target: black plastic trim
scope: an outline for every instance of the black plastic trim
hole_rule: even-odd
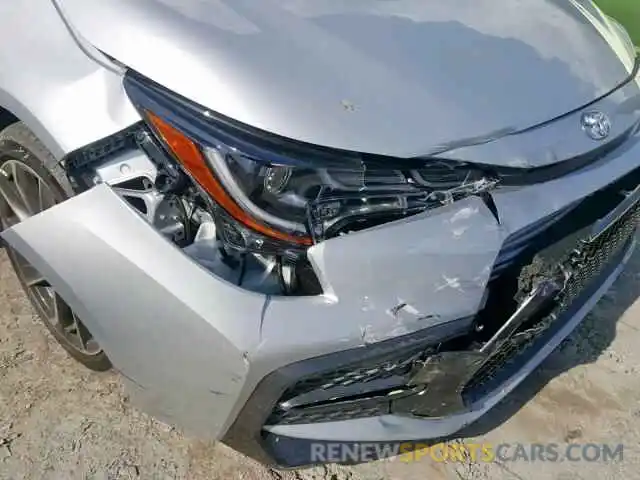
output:
[[[137,149],[136,133],[145,128],[143,122],[138,122],[130,126],[107,137],[97,140],[66,155],[63,162],[66,169],[81,169],[115,155],[125,151]]]
[[[492,391],[497,390],[504,383],[515,374],[539,351],[541,347],[548,343],[583,306],[597,291],[618,266],[629,251],[630,246],[634,243],[634,238],[631,238],[626,246],[622,248],[618,254],[612,259],[609,266],[594,280],[583,291],[548,329],[547,329],[529,346],[514,358],[507,368],[503,368],[489,381],[483,384],[481,388],[474,389],[470,392],[465,392],[465,400],[471,404],[478,402]]]
[[[65,170],[75,193],[80,193],[92,187],[93,185],[92,180],[88,174],[90,167],[101,163],[108,159],[129,151],[133,151],[139,147],[137,139],[141,132],[147,130],[143,121],[134,124],[105,138],[100,139],[73,151],[66,155],[60,163]]]
[[[262,443],[262,428],[279,400],[289,387],[306,378],[328,372],[352,364],[359,364],[420,345],[426,348],[469,333],[472,323],[472,318],[468,317],[415,332],[411,334],[356,348],[342,351],[294,363],[281,368],[269,374],[262,379],[228,431],[222,441],[237,450],[263,463],[270,464],[278,464],[266,452]]]
[[[564,160],[560,162],[544,166],[524,169],[511,167],[496,167],[496,174],[500,179],[501,185],[508,186],[521,186],[547,182],[570,174],[583,169],[601,160],[621,147],[635,135],[640,122],[637,122],[629,127],[625,132],[596,148],[576,157]]]
[[[628,254],[633,238],[629,243],[602,273],[598,277],[572,304],[536,342],[507,369],[504,369],[492,384],[490,389],[483,391],[482,395],[469,398],[470,401],[477,402],[491,392],[496,390],[510,378],[517,374],[540,348],[558,334],[561,330],[589,300],[620,265],[621,260]],[[270,463],[283,468],[298,468],[312,464],[311,452],[313,444],[322,444],[331,443],[320,440],[295,438],[279,435],[264,431],[258,444],[261,448],[261,457],[253,456],[255,458],[268,459]],[[433,444],[450,437],[433,439],[398,441],[393,443],[409,443],[417,445]],[[345,446],[350,447],[354,451],[356,446],[365,444],[365,442],[344,442]],[[385,445],[389,442],[366,442],[366,445]]]

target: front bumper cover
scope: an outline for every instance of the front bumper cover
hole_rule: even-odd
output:
[[[427,215],[392,224],[364,235],[356,234],[327,241],[312,248],[308,256],[321,274],[325,295],[312,297],[272,297],[246,291],[208,272],[158,233],[106,185],[98,186],[2,232],[4,240],[21,253],[53,286],[83,320],[127,382],[133,399],[151,414],[203,436],[221,438],[261,379],[278,368],[306,359],[368,345],[473,315],[481,306],[491,270],[504,234],[481,199],[471,198]],[[450,286],[442,276],[444,271],[452,278],[470,278],[465,284]],[[424,236],[429,224],[442,230],[442,235]],[[452,223],[464,232],[458,233],[440,227]],[[442,250],[456,233],[456,244]],[[373,263],[370,252],[378,251],[378,259]]]
[[[436,345],[470,329],[473,317],[488,303],[487,288],[504,249],[514,235],[560,212],[615,180],[638,172],[640,157],[637,139],[599,164],[553,181],[519,189],[496,191],[492,195],[500,217],[500,223],[481,199],[474,197],[400,221],[324,242],[311,248],[308,255],[325,292],[323,296],[294,298],[273,297],[247,292],[212,275],[160,235],[106,185],[96,187],[2,233],[3,238],[39,270],[85,322],[123,376],[135,401],[150,413],[205,437],[222,438],[239,449],[265,460],[284,462],[276,453],[266,454],[262,447],[274,438],[313,439],[343,441],[387,441],[433,438],[449,435],[479,417],[510,391],[570,332],[614,279],[626,256],[627,249],[587,299],[582,299],[558,332],[515,372],[494,389],[466,402],[466,411],[456,413],[459,404],[437,419],[410,414],[413,407],[363,418],[315,423],[264,424],[283,391],[305,373],[294,370],[307,361],[317,370],[317,360],[355,352],[357,356],[386,347],[386,342],[407,341],[418,337],[425,346]],[[254,407],[260,388],[273,375],[283,377],[268,388],[279,395]]]
[[[338,442],[353,449],[359,444],[369,445],[407,442],[419,445],[448,438],[480,418],[516,388],[538,365],[544,361],[579,324],[611,286],[624,268],[635,248],[637,242],[633,241],[591,287],[583,292],[572,307],[563,313],[554,326],[538,339],[529,351],[530,355],[524,356],[505,370],[496,387],[468,404],[463,410],[441,417],[422,417],[394,414],[324,423],[313,425],[284,425],[257,429],[261,419],[258,405],[269,400],[265,395],[269,390],[258,389],[223,440],[233,447],[263,462],[288,467],[299,467],[313,463],[312,453],[314,444],[329,446]]]
[[[314,368],[321,368],[322,362],[316,359],[275,372],[264,379],[225,438],[231,445],[251,451],[263,460],[274,460],[281,465],[300,466],[311,462],[312,442],[385,442],[417,441],[449,436],[476,420],[519,384],[579,323],[620,273],[635,248],[635,231],[640,221],[640,186],[606,216],[586,231],[577,232],[585,238],[578,243],[572,235],[552,247],[561,247],[568,253],[551,270],[552,274],[541,280],[512,316],[493,337],[478,350],[446,351],[428,356],[425,362],[416,362],[404,379],[407,389],[404,393],[387,397],[385,407],[370,415],[371,400],[360,401],[361,417],[333,419],[330,412],[324,412],[324,418],[311,425],[312,417],[307,417],[308,422],[281,422],[269,426],[269,412],[257,405],[277,405],[283,391],[277,387],[283,378],[303,378]],[[377,345],[376,349],[408,349],[411,340],[418,343],[419,337],[413,335],[403,339],[394,339]],[[500,357],[500,365],[492,372],[493,378],[488,379],[487,366],[497,362]],[[253,437],[245,435],[249,431],[260,431],[266,422],[266,433]],[[264,459],[263,447],[267,449],[269,457]],[[333,361],[345,361],[333,355]],[[579,246],[574,249],[568,248],[567,244]],[[486,380],[483,385],[478,378]]]

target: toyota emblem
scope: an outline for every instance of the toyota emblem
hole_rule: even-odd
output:
[[[603,140],[609,136],[611,132],[611,122],[609,118],[605,113],[598,111],[590,111],[582,114],[581,121],[582,128],[591,139],[598,141]]]

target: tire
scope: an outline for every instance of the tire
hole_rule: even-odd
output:
[[[74,192],[69,182],[65,172],[53,156],[32,132],[23,123],[19,122],[9,126],[0,133],[0,169],[9,165],[21,164],[36,174],[46,187],[52,203],[60,203],[73,196]],[[25,260],[11,247],[5,245],[8,256],[25,293],[44,324],[69,355],[89,369],[96,371],[106,371],[113,367],[105,352],[98,346],[99,351],[87,353],[78,348],[66,337],[64,333],[49,320],[41,302],[37,301],[33,288],[28,286],[20,272],[20,265],[25,265]],[[11,210],[4,198],[0,195],[0,221],[3,230],[8,227]],[[54,293],[53,298],[57,301],[56,306],[62,305],[66,311],[76,320],[81,322],[58,295]],[[90,334],[84,326],[82,332]],[[52,291],[47,285],[48,292]],[[92,339],[94,345],[98,344]],[[59,307],[56,311],[61,311]]]

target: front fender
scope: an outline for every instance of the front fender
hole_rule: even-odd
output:
[[[62,159],[66,154],[98,139],[103,138],[123,129],[139,120],[139,116],[129,101],[122,87],[122,78],[116,67],[111,68],[105,63],[101,63],[95,59],[88,55],[90,47],[77,42],[73,35],[73,30],[65,23],[52,2],[39,0],[28,0],[20,2],[0,1],[0,108],[8,111],[27,125],[56,158]]]
[[[218,438],[224,429],[245,385],[249,368],[248,353],[257,347],[265,299],[263,295],[248,293],[213,277],[152,228],[107,186],[103,184],[28,219],[2,232],[2,238],[25,257],[52,285],[84,322],[124,377],[134,403],[155,416],[203,437]]]

